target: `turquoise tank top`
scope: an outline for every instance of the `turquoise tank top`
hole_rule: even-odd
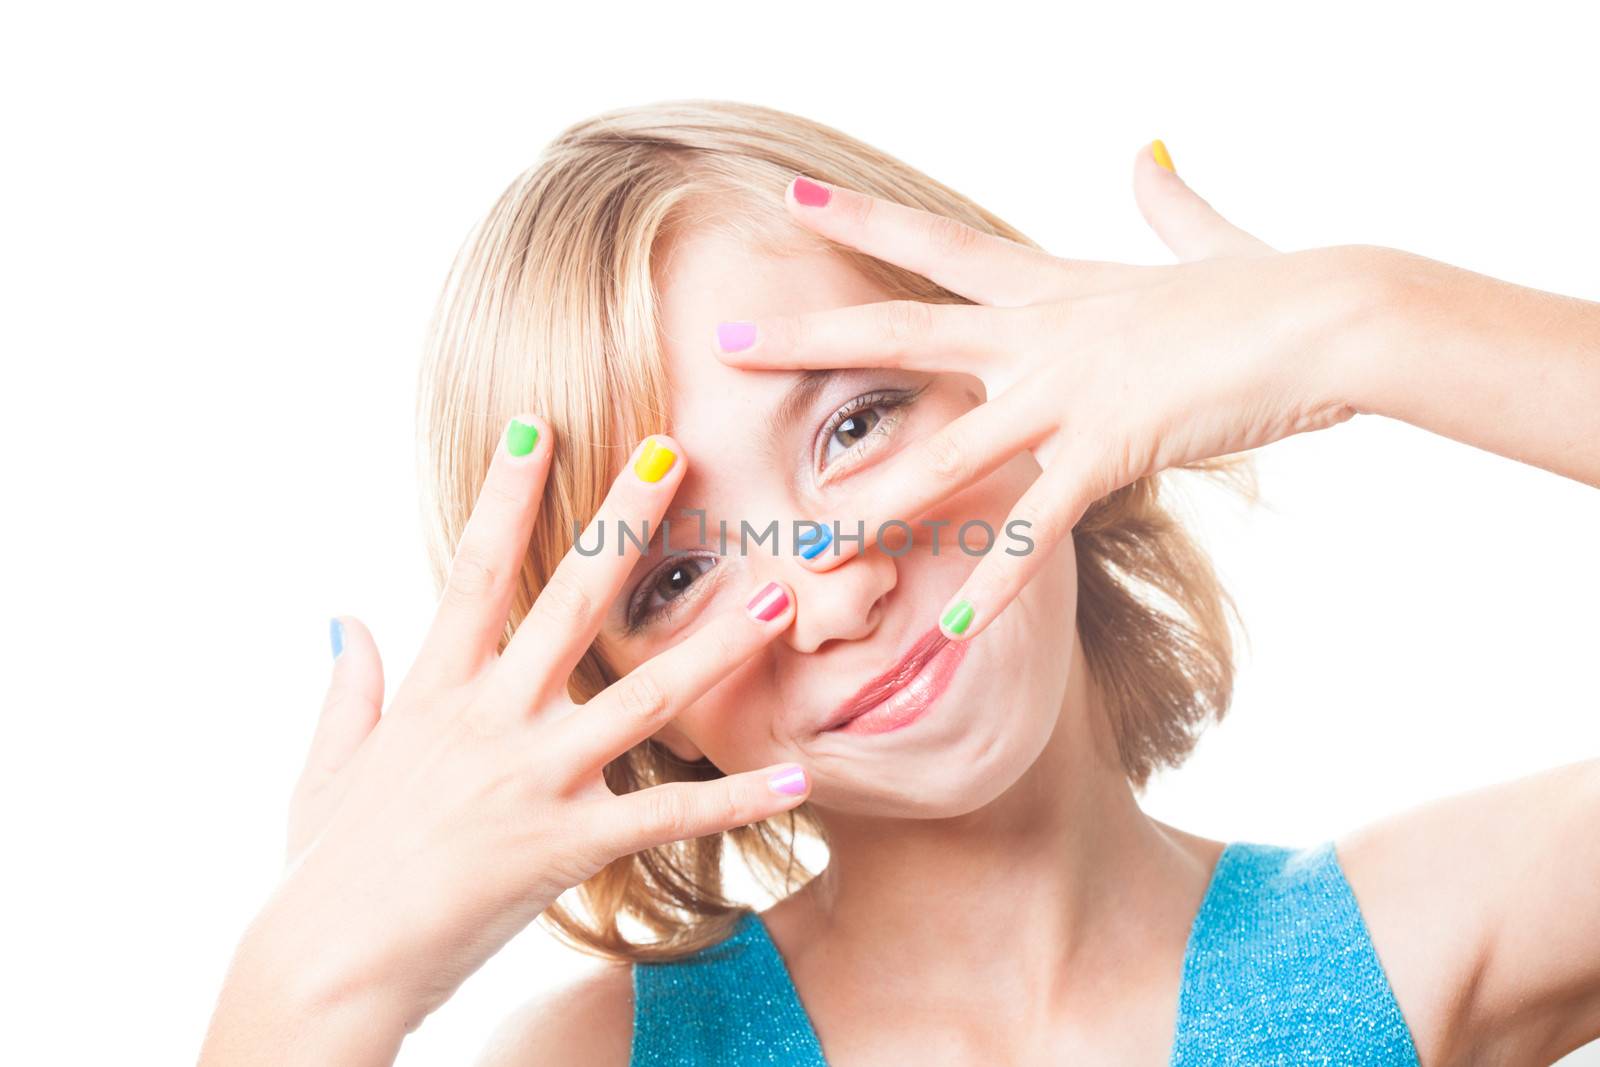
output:
[[[1302,848],[1246,842],[1229,842],[1222,851],[1190,931],[1183,967],[1171,1065],[1260,1064],[1419,1065],[1413,1042],[1330,841]],[[820,1044],[781,957],[757,912],[747,911],[726,940],[673,963],[635,963],[632,1067],[783,1064],[787,1067],[827,1067]]]

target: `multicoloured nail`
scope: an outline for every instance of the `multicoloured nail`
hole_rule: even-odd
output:
[[[1167,148],[1162,140],[1157,139],[1152,142],[1151,149],[1155,162],[1170,172],[1175,173],[1173,162]]]
[[[793,184],[794,195],[795,201],[803,206],[814,207],[821,207],[827,205],[831,197],[830,190],[824,186],[803,177],[796,177]]]
[[[769,582],[747,603],[747,612],[757,621],[768,622],[782,614],[788,607],[789,597],[783,586],[776,582]]]
[[[797,540],[797,546],[802,557],[808,560],[812,560],[822,553],[832,542],[833,537],[830,529],[826,525],[814,528],[808,528],[800,534]]]
[[[940,625],[944,630],[953,635],[961,635],[967,630],[974,617],[975,612],[972,603],[964,599],[950,606],[941,618]]]
[[[804,793],[807,787],[806,774],[803,768],[798,765],[790,765],[779,770],[769,777],[768,782],[769,786],[773,792],[784,795],[796,795]]]
[[[755,343],[757,333],[755,323],[747,321],[729,321],[719,323],[717,330],[718,345],[722,352],[727,353],[739,352],[749,348]]]
[[[650,483],[658,482],[672,468],[677,458],[676,453],[660,443],[652,437],[646,443],[634,465],[634,471],[641,480]]]
[[[506,446],[509,454],[520,457],[527,455],[536,447],[539,437],[539,432],[536,425],[513,418],[506,431]]]

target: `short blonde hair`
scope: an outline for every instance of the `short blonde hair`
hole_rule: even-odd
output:
[[[571,544],[571,531],[592,517],[634,443],[664,430],[668,401],[654,264],[673,236],[715,226],[763,248],[794,247],[807,238],[786,216],[782,193],[796,172],[958,220],[985,232],[1037,247],[1004,221],[918,170],[835,129],[780,111],[742,103],[696,99],[614,110],[571,126],[508,188],[459,253],[440,299],[420,375],[418,415],[421,483],[431,569],[440,590],[504,423],[519,411],[539,412],[554,426],[558,449],[501,648]],[[1078,625],[1090,670],[1102,689],[1123,765],[1136,789],[1158,768],[1182,763],[1205,725],[1229,706],[1234,668],[1226,611],[1234,608],[1204,553],[1159,500],[1158,475],[1125,486],[1093,505],[1074,529],[1079,578]],[[542,916],[555,935],[583,952],[617,959],[658,961],[676,958],[725,938],[742,905],[723,896],[724,839],[729,839],[758,881],[781,897],[813,874],[796,859],[797,833],[827,838],[810,802],[768,821],[619,858],[579,888],[587,918],[560,901]],[[634,747],[605,767],[605,780],[618,794],[668,781],[720,778],[708,759],[686,764],[653,739]],[[967,302],[911,272],[815,237],[895,297],[943,303]],[[573,698],[586,701],[618,677],[593,648],[569,683]],[[1252,476],[1236,457],[1193,467],[1234,478],[1234,487],[1253,494]],[[653,941],[631,942],[618,926],[625,914],[652,931]]]

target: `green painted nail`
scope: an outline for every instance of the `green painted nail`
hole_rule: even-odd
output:
[[[514,456],[523,456],[529,454],[537,444],[539,434],[536,426],[513,419],[507,429],[506,442],[509,453]]]
[[[958,635],[964,633],[970,624],[974,616],[974,609],[971,603],[963,599],[950,607],[941,618],[941,625],[949,632]]]

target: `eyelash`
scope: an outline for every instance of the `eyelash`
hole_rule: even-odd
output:
[[[714,554],[693,554],[675,553],[672,557],[650,572],[638,585],[628,604],[625,634],[630,637],[638,635],[647,625],[664,621],[673,614],[686,597],[698,595],[691,591],[683,592],[657,607],[651,608],[646,607],[657,583],[675,568],[690,560],[709,561],[710,565],[690,585],[689,589],[693,590],[707,574],[716,569],[718,557]]]
[[[688,597],[700,594],[686,591],[654,608],[645,607],[657,583],[686,560],[710,561],[710,565],[701,577],[717,568],[719,556],[714,555],[676,554],[641,580],[628,604],[625,634],[630,637],[637,635],[648,625],[657,624],[669,618]],[[853,399],[828,418],[819,432],[813,455],[813,462],[820,470],[828,443],[840,426],[849,418],[875,408],[883,408],[887,412],[894,412],[914,402],[927,389],[926,385],[910,390],[882,390],[864,394]],[[833,460],[833,467],[880,433],[888,433],[899,421],[885,418],[880,420],[866,435]],[[690,591],[701,582],[698,577],[690,584]]]
[[[881,390],[865,394],[850,401],[827,419],[819,434],[813,453],[814,466],[821,471],[828,444],[834,434],[847,419],[875,408],[883,408],[888,414],[912,404],[928,387],[924,385],[912,390]],[[881,419],[866,435],[834,459],[832,470],[836,469],[840,461],[855,453],[875,435],[888,432],[897,424],[897,420]]]

